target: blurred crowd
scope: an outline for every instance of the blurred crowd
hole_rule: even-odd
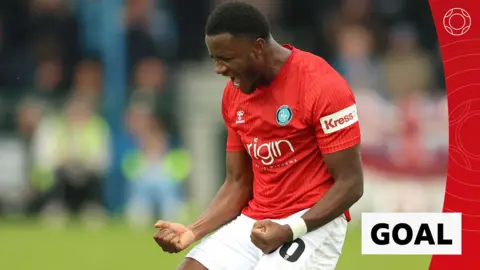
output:
[[[173,63],[172,53],[171,14],[162,7],[162,3],[145,0],[135,0],[125,1],[123,9],[118,18],[125,28],[127,73],[126,104],[120,104],[124,110],[123,122],[124,136],[112,136],[104,105],[104,66],[101,49],[101,31],[102,5],[97,1],[33,0],[1,1],[0,5],[0,127],[6,141],[21,144],[25,154],[18,162],[26,174],[21,178],[14,170],[6,181],[26,181],[28,185],[12,185],[23,189],[17,193],[19,198],[8,200],[12,193],[6,188],[2,188],[3,210],[23,211],[31,214],[68,212],[75,213],[87,211],[98,214],[104,213],[103,184],[108,176],[113,158],[112,140],[121,140],[124,151],[115,154],[120,155],[122,176],[127,183],[126,198],[130,209],[140,204],[150,206],[155,213],[169,214],[176,211],[180,195],[178,184],[186,177],[177,172],[178,160],[185,159],[175,140],[176,131],[172,124],[169,108],[174,105],[168,78],[168,63]],[[20,209],[8,202],[21,200]],[[127,211],[137,215],[141,215],[140,211]]]
[[[182,127],[178,125],[178,80],[189,80],[181,76],[183,64],[208,61],[205,49],[203,27],[210,9],[222,1],[150,0],[124,0],[116,17],[124,32],[126,73],[124,91],[118,91],[118,95],[125,95],[126,104],[115,104],[122,108],[122,130],[112,129],[107,114],[111,108],[105,105],[105,58],[102,52],[102,43],[105,29],[100,26],[108,7],[97,0],[2,0],[0,4],[0,161],[0,214],[19,213],[47,215],[51,213],[87,213],[104,216],[106,212],[105,197],[110,186],[105,184],[109,178],[115,178],[112,183],[122,187],[119,206],[112,206],[137,224],[146,224],[155,218],[177,219],[190,200],[184,186],[189,180],[192,163],[188,151],[182,144]],[[420,180],[431,179],[436,183],[445,176],[448,146],[447,119],[444,79],[435,30],[427,1],[403,0],[390,1],[374,0],[287,0],[277,1],[245,0],[256,5],[270,17],[274,34],[278,40],[312,52],[325,58],[348,80],[357,97],[364,136],[363,153],[369,184],[398,178],[402,184],[413,183],[415,192],[432,192],[417,187]],[[397,210],[402,209],[402,202],[391,202],[392,207]],[[384,191],[386,201],[396,196]]]

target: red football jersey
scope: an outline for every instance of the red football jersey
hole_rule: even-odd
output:
[[[284,45],[293,52],[280,72],[268,86],[260,87],[250,94],[245,94],[233,87],[232,82],[228,83],[223,93],[222,111],[228,132],[226,151],[247,151],[252,158],[254,174],[253,198],[243,210],[243,214],[254,219],[278,219],[287,217],[299,211],[312,207],[327,192],[334,182],[324,163],[322,154],[328,154],[354,146],[360,142],[360,131],[354,95],[345,80],[322,58],[295,48],[289,45]],[[346,216],[349,221],[350,216],[347,210]]]

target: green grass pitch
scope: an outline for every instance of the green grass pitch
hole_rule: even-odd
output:
[[[172,255],[164,253],[157,247],[152,238],[154,230],[134,231],[129,229],[121,222],[117,222],[97,230],[90,230],[78,224],[71,225],[66,228],[58,230],[48,229],[37,222],[31,221],[12,222],[0,221],[0,269],[25,270],[112,270],[154,269],[163,270],[175,269],[186,253]],[[352,224],[349,228],[349,232],[337,270],[427,270],[431,256],[362,256],[360,247],[361,239],[359,227]]]

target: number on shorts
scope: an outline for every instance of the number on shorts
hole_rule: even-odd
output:
[[[295,262],[298,260],[305,250],[306,245],[305,244],[303,240],[299,238],[295,240],[287,243],[282,246],[279,251],[280,256],[286,260],[290,262]],[[286,254],[294,243],[298,244],[293,252],[288,252],[291,254]]]

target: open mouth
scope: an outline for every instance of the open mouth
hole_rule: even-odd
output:
[[[236,88],[240,88],[240,80],[239,80],[234,77],[230,77],[234,87]]]

